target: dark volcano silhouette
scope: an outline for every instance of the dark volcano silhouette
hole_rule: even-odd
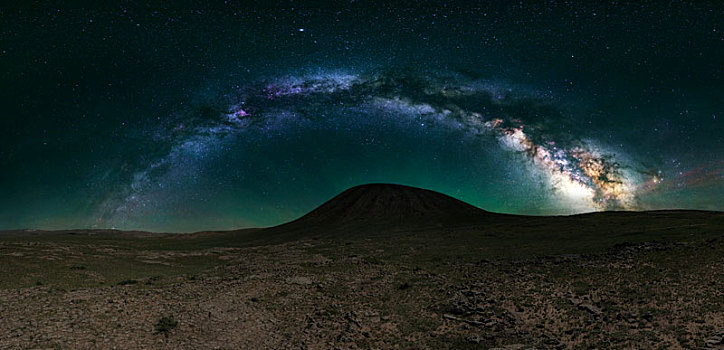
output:
[[[678,230],[710,220],[721,219],[724,213],[684,210],[629,212],[600,212],[566,216],[532,216],[492,213],[441,193],[429,190],[396,184],[368,184],[350,188],[298,219],[278,226],[252,231],[246,237],[272,242],[311,238],[326,238],[337,239],[385,237],[395,233],[438,236],[445,235],[451,239],[471,238],[481,234],[504,237],[536,237],[542,239],[553,237],[566,237],[579,240],[596,239],[625,234],[633,237],[660,230],[662,226],[667,230]]]
[[[282,233],[296,233],[312,229],[317,235],[326,236],[332,235],[338,236],[343,230],[346,234],[371,231],[384,232],[400,230],[421,229],[433,227],[450,227],[481,223],[496,215],[449,196],[435,191],[395,184],[365,184],[348,189],[297,220],[265,230],[267,234]]]

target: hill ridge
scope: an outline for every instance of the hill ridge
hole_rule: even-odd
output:
[[[296,220],[267,229],[271,232],[308,230],[313,227],[316,231],[337,230],[345,230],[350,232],[367,231],[371,229],[385,231],[409,228],[418,228],[434,226],[454,226],[464,223],[479,223],[493,214],[458,199],[436,191],[399,184],[385,183],[373,183],[354,186],[342,192]]]

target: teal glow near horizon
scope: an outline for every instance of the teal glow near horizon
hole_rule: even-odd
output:
[[[3,90],[0,147],[0,229],[112,228],[178,232],[269,226],[295,219],[349,187],[369,183],[396,183],[439,191],[489,211],[520,214],[554,215],[606,210],[687,209],[724,210],[724,125],[724,81],[720,59],[724,53],[721,6],[681,4],[676,11],[662,4],[645,4],[649,12],[633,11],[630,4],[569,4],[549,7],[488,5],[472,8],[463,3],[428,3],[415,8],[350,4],[334,9],[301,7],[289,2],[272,9],[245,7],[213,9],[166,8],[153,13],[143,8],[7,11],[0,18],[8,35],[2,37]]]

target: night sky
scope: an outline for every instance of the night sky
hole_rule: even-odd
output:
[[[724,210],[724,3],[720,1],[543,2],[511,1],[369,2],[360,0],[315,7],[310,1],[284,1],[274,8],[233,3],[201,8],[175,1],[173,9],[154,3],[90,9],[78,7],[53,8],[42,4],[0,9],[0,229],[118,228],[181,232],[275,225],[298,217],[350,186],[375,182],[400,183],[439,191],[490,211],[542,215],[611,210],[639,210],[672,208]]]

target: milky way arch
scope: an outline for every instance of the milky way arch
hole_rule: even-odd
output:
[[[381,114],[422,124],[434,122],[483,138],[496,138],[501,151],[516,155],[521,167],[541,178],[551,191],[553,197],[572,212],[637,208],[637,191],[650,190],[660,179],[637,168],[637,164],[625,154],[611,152],[596,139],[580,137],[575,119],[567,118],[564,111],[551,102],[554,98],[549,94],[498,82],[471,78],[459,73],[418,73],[410,71],[383,70],[359,74],[332,72],[268,79],[240,86],[228,95],[224,104],[203,113],[189,113],[175,122],[169,133],[175,135],[170,147],[161,155],[151,160],[133,173],[127,186],[105,200],[99,208],[98,221],[122,224],[142,208],[152,205],[162,191],[181,174],[186,177],[203,176],[198,168],[208,154],[215,152],[230,152],[223,145],[235,137],[241,137],[249,130],[283,133],[285,125],[296,120],[312,122],[325,118],[330,113],[351,113],[373,117]]]

